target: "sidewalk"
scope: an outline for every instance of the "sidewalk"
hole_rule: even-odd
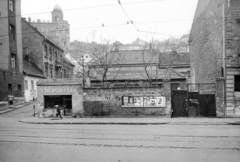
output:
[[[7,108],[9,109],[0,110],[0,115],[13,111],[19,109],[28,105],[33,104],[31,102],[27,102],[19,105],[12,105],[14,106]]]
[[[163,124],[178,125],[240,125],[240,118],[74,118],[66,117],[61,120],[56,118],[45,118],[31,117],[27,117],[29,118],[20,119],[19,122],[31,124],[93,124],[91,125],[100,124],[109,124],[109,125],[113,124],[124,125],[159,125]]]

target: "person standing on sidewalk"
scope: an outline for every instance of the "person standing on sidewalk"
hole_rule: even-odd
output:
[[[60,108],[60,106],[58,105],[56,105],[57,113],[57,117],[61,117],[59,118],[62,119]]]

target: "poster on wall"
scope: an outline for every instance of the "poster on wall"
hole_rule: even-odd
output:
[[[122,107],[165,107],[166,105],[166,97],[162,96],[157,97],[155,96],[144,97],[140,96],[125,96],[123,97],[122,98]]]
[[[124,96],[122,99],[122,107],[143,107],[143,97],[133,96]]]
[[[159,97],[154,96],[151,96],[147,97],[143,97],[144,105],[144,107],[165,107],[166,105],[166,97],[163,96]]]

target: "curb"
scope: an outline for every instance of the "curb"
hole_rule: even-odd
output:
[[[52,125],[56,124],[57,126],[57,124],[70,125],[70,124],[75,125],[159,125],[168,124],[167,122],[161,123],[124,123],[108,122],[65,122],[67,123],[60,122],[56,122],[52,123],[48,122],[28,122],[19,120],[19,122],[29,124],[45,124]]]
[[[225,122],[218,122],[220,123],[214,122],[216,123],[212,122],[214,123],[209,122],[203,123],[193,122],[195,123],[183,122],[175,122],[171,123],[170,121],[169,125],[229,125],[229,123]]]
[[[228,123],[228,125],[240,125],[240,122],[231,122],[233,123]]]
[[[0,115],[7,113],[12,111],[17,110],[24,107],[29,105],[33,103],[28,103],[22,106],[17,108],[9,109],[9,111],[6,111],[2,113],[0,111]],[[6,110],[8,110],[7,108]],[[4,110],[3,109],[3,111],[4,111]]]
[[[61,124],[64,125],[97,125],[240,125],[240,122],[228,123],[229,122],[209,123],[211,122],[204,123],[200,123],[194,122],[196,123],[182,122],[173,122],[175,123],[167,122],[149,123],[145,123],[121,122],[40,122],[24,121],[21,119],[20,118],[19,122],[27,124],[40,124],[57,125]]]

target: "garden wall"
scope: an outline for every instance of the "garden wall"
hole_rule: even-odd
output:
[[[124,88],[85,88],[83,93],[84,103],[83,102],[84,110],[84,116],[87,117],[92,116],[90,117],[96,116],[101,117],[105,116],[106,117],[161,117],[171,117],[171,90],[170,83],[164,83],[163,87],[140,88],[133,87],[135,88],[128,87]],[[164,107],[122,107],[122,97],[125,96],[156,96],[154,97],[165,96],[166,98],[166,103]]]

